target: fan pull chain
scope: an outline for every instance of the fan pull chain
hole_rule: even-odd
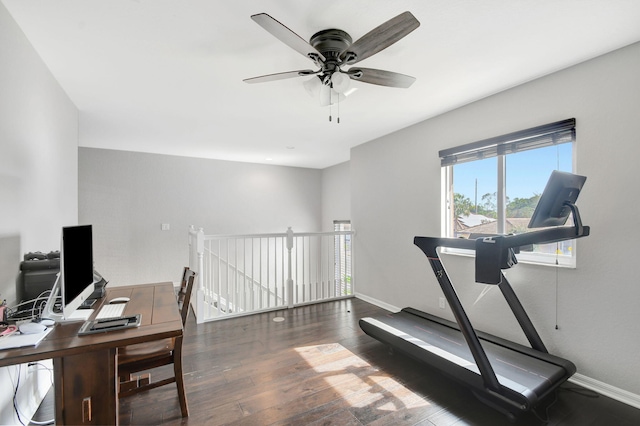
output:
[[[332,119],[332,101],[333,87],[333,83],[330,83],[329,86],[330,91],[329,92],[329,120],[331,123]],[[337,102],[337,124],[341,123],[340,122],[340,113],[339,109],[340,105],[340,96],[338,93]]]
[[[329,88],[329,120],[331,123],[332,119],[332,104],[331,100],[332,90],[332,86],[330,83]]]

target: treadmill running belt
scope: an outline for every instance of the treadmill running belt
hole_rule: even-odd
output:
[[[388,334],[389,337],[402,339],[405,343],[399,348],[414,355],[425,351],[480,376],[479,371],[463,335],[459,330],[402,311],[394,314],[361,319],[361,326],[365,332],[380,340],[385,341],[380,332]],[[482,339],[481,343],[501,385],[523,396],[532,403],[567,378],[567,372],[563,367]]]

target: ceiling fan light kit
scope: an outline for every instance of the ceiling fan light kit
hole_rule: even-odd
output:
[[[354,42],[349,34],[340,29],[328,29],[317,32],[307,42],[280,22],[265,13],[250,16],[253,20],[278,39],[314,62],[318,70],[299,70],[266,75],[245,79],[247,83],[258,83],[304,76],[314,76],[309,80],[305,81],[303,85],[306,91],[313,96],[319,96],[321,106],[331,106],[335,101],[339,102],[355,89],[349,87],[352,80],[389,87],[409,88],[416,78],[394,72],[376,69],[357,67],[353,65],[373,55],[395,43],[417,28],[420,24],[414,16],[407,11],[385,22]],[[347,66],[351,68],[342,69]]]
[[[350,86],[350,79],[345,73],[341,72],[334,72],[331,76],[331,86],[336,92],[341,94],[346,92]]]

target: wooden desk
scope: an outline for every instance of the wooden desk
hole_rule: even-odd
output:
[[[181,337],[183,332],[182,324],[172,283],[150,284],[108,288],[106,296],[96,303],[91,319],[95,316],[103,304],[115,297],[125,296],[130,298],[123,315],[141,314],[141,325],[137,328],[80,336],[76,335],[83,321],[56,325],[54,329],[37,347],[0,351],[0,367],[53,358],[54,369],[56,420],[56,424],[118,424],[117,369],[117,348],[133,344],[173,337]]]

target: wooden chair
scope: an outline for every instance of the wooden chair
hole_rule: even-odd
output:
[[[171,383],[176,383],[181,410],[183,417],[188,417],[188,408],[183,378],[182,365],[182,348],[183,336],[127,346],[118,349],[119,398],[124,397]],[[185,266],[181,286],[177,298],[184,330],[189,309],[191,295],[196,275],[196,273]],[[174,376],[169,378],[155,382],[151,382],[149,374],[134,377],[134,373],[138,373],[161,366],[172,364],[174,368]]]

